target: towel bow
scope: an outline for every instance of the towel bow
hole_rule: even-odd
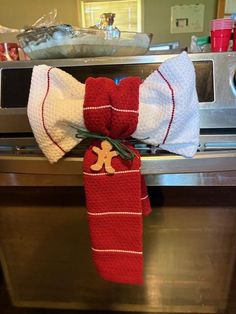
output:
[[[84,86],[69,74],[62,70],[44,65],[35,66],[33,70],[27,112],[34,135],[40,147],[51,163],[55,162],[62,157],[82,140],[77,135],[77,130],[74,126],[86,132],[93,132],[112,139],[126,139],[131,137],[159,147],[168,151],[192,158],[198,147],[199,139],[199,123],[198,102],[195,84],[195,73],[193,65],[186,53],[183,53],[166,61],[142,82],[136,77],[123,79],[117,87],[111,79],[105,78],[88,78]],[[112,151],[110,144],[96,140],[87,150],[84,157],[83,171],[93,258],[97,269],[103,278],[120,283],[138,284],[142,283],[142,215],[147,215],[151,211],[145,183],[140,171],[141,165],[139,153],[127,142],[122,143],[133,156],[132,160],[122,159],[119,153]]]
[[[198,102],[195,79],[195,71],[192,63],[186,52],[182,53],[163,62],[158,69],[148,76],[142,83],[139,88],[139,97],[138,120],[136,130],[130,135],[134,138],[142,141],[145,143],[158,146],[163,149],[186,157],[191,157],[196,153],[199,143],[199,117]],[[36,139],[40,147],[50,162],[56,162],[79,143],[82,139],[76,138],[76,130],[70,126],[76,124],[79,128],[87,131],[84,121],[83,107],[85,94],[85,84],[82,84],[69,74],[62,70],[44,65],[37,65],[33,69],[27,112],[32,129]]]

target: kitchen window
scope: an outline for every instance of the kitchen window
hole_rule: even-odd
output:
[[[88,1],[84,0],[85,1],[78,1],[78,8],[81,12],[82,26],[85,27],[89,27],[94,26],[99,23],[101,14],[108,12],[116,14],[114,24],[116,27],[122,31],[142,31],[142,19],[141,15],[142,9],[142,0],[127,0],[91,1],[93,0]]]

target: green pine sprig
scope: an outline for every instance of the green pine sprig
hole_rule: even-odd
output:
[[[89,138],[94,139],[105,140],[109,141],[112,146],[119,154],[122,159],[129,160],[133,160],[135,156],[135,153],[127,146],[123,143],[125,141],[121,139],[114,139],[104,135],[92,132],[87,131],[80,129],[76,126],[75,125],[71,125],[71,127],[77,130],[76,138]]]

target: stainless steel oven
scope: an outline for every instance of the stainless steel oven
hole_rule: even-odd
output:
[[[0,150],[3,151],[1,164],[6,170],[8,166],[17,173],[30,172],[23,166],[28,159],[27,165],[31,167],[31,172],[48,173],[59,173],[64,174],[69,173],[80,174],[80,166],[75,169],[72,165],[78,159],[68,158],[57,165],[49,167],[44,158],[39,158],[37,163],[33,162],[32,157],[36,158],[41,155],[35,143],[28,121],[26,111],[32,68],[35,64],[40,64],[44,63],[64,69],[83,83],[88,76],[108,76],[117,82],[124,77],[135,75],[145,78],[165,60],[173,55],[151,55],[138,57],[81,59],[69,60],[51,60],[20,62],[8,62],[2,63],[0,80],[1,84],[0,113]],[[202,172],[235,170],[234,150],[236,149],[236,81],[235,77],[236,65],[236,53],[210,53],[208,54],[194,54],[190,55],[195,67],[197,80],[197,88],[199,100],[201,134],[199,152],[193,160],[187,160],[179,157],[160,154],[155,160],[149,158],[155,149],[141,146],[142,152],[146,150],[148,157],[143,157],[143,170],[145,174]],[[24,157],[22,164],[20,156]],[[159,168],[154,164],[158,162]]]
[[[88,76],[107,76],[118,82],[123,77],[137,75],[145,78],[165,60],[173,55],[162,55],[120,58],[108,58],[7,62],[1,63],[0,135],[0,256],[5,278],[13,303],[18,306],[67,308],[154,312],[205,313],[233,312],[236,308],[233,300],[236,295],[233,289],[236,242],[236,155],[236,53],[228,53],[190,54],[196,71],[199,102],[201,135],[198,153],[191,159],[177,156],[148,145],[140,144],[136,146],[142,154],[142,171],[146,176],[153,209],[152,215],[144,220],[144,250],[145,282],[143,286],[129,286],[105,282],[98,277],[92,263],[89,248],[89,239],[82,178],[81,173],[84,148],[81,144],[56,164],[51,165],[42,154],[36,143],[29,125],[26,112],[32,69],[34,65],[44,63],[64,69],[83,83]]]

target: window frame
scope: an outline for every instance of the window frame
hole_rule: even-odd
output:
[[[226,14],[226,4],[227,4],[226,0],[218,0],[217,7],[217,18],[221,18],[228,17],[232,14],[236,12],[227,12]],[[232,1],[236,1],[234,0],[229,0],[230,2]]]
[[[118,0],[77,0],[77,7],[79,23],[78,23],[80,27],[85,27],[85,22],[84,3],[87,2],[107,2],[109,3],[113,1],[120,1]],[[136,0],[137,4],[137,32],[143,32],[144,18],[143,10],[144,6],[144,0]]]

